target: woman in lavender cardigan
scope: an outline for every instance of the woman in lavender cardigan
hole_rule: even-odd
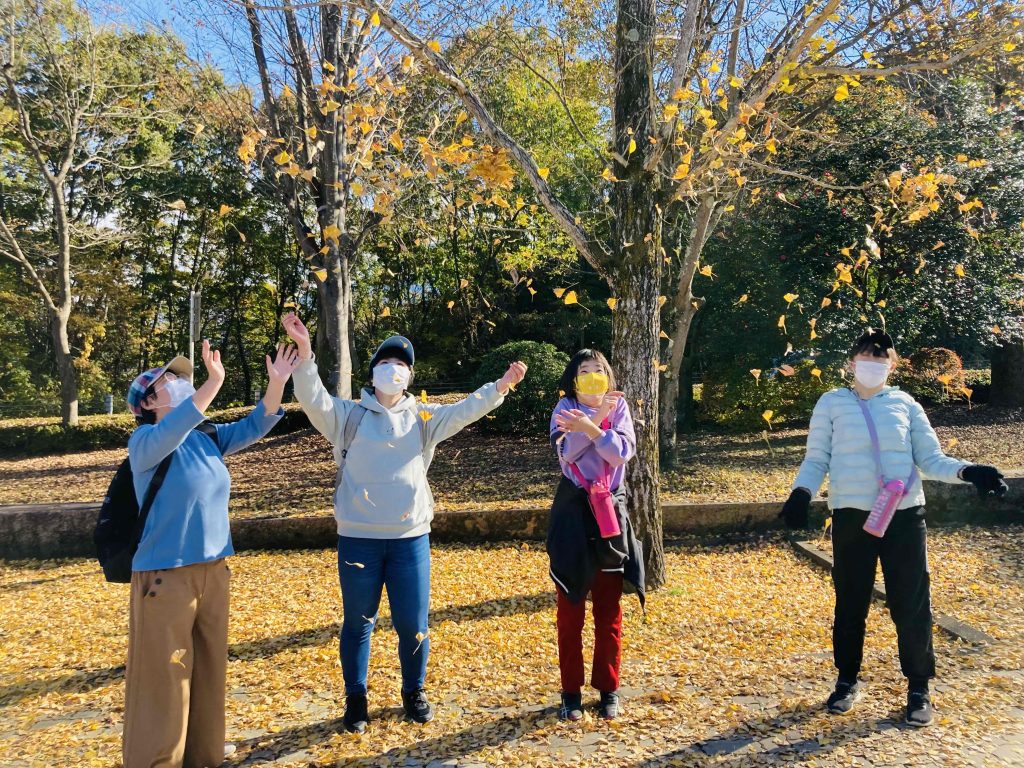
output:
[[[625,465],[635,454],[635,435],[630,412],[622,392],[614,391],[614,375],[605,357],[597,350],[583,349],[573,357],[562,376],[560,388],[565,393],[552,414],[550,438],[563,470],[550,513],[547,549],[550,559],[550,573],[556,585],[558,642],[562,692],[559,717],[573,722],[583,718],[581,689],[584,682],[582,635],[586,614],[586,596],[592,595],[596,643],[590,684],[600,692],[599,715],[607,720],[619,716],[618,686],[621,655],[622,596],[624,585],[644,602],[644,566],[641,551],[632,530],[626,507],[627,494],[623,482]],[[595,480],[607,480],[618,516],[620,535],[603,539],[588,501],[587,487]]]

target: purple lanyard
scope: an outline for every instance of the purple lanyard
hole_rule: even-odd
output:
[[[880,442],[875,424],[865,401],[855,392],[852,393],[856,399],[866,421],[872,444],[877,471],[879,479],[879,485],[884,486],[886,481],[884,477],[881,456]],[[918,478],[918,472],[915,464],[905,485],[907,492]]]

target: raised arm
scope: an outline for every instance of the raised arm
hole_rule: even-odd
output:
[[[341,421],[343,414],[339,412],[339,400],[331,396],[321,382],[313,356],[310,337],[308,331],[300,319],[294,313],[290,313],[283,318],[282,323],[289,337],[295,342],[299,362],[292,375],[295,395],[311,424],[333,444],[341,430]]]
[[[468,397],[458,403],[447,405],[419,404],[418,411],[429,414],[429,418],[424,417],[428,444],[436,444],[458,433],[461,429],[478,420],[503,403],[505,394],[525,377],[527,366],[517,361],[511,365],[502,378],[495,382],[483,385]]]

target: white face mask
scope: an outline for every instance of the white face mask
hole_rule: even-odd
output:
[[[884,384],[887,378],[890,368],[890,363],[875,362],[863,360],[858,360],[853,362],[855,381],[868,389],[872,389],[880,386]]]
[[[375,388],[386,394],[391,395],[401,393],[407,388],[411,373],[410,369],[404,366],[392,363],[384,363],[376,366],[373,370],[373,384]]]
[[[192,384],[188,380],[179,378],[174,378],[165,384],[164,389],[168,392],[169,398],[169,403],[168,407],[173,409],[194,395],[196,391]]]

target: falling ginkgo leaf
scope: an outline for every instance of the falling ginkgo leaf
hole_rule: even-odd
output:
[[[659,308],[663,307],[667,300],[667,296],[662,295],[658,297],[658,306]]]
[[[835,101],[840,102],[845,100],[849,98],[849,91],[847,85],[844,83],[838,86],[833,97]]]
[[[959,444],[958,438],[952,437],[946,445],[945,449],[946,453]]]
[[[610,297],[606,302],[610,310],[614,311],[616,307],[618,300],[616,297]]]
[[[955,275],[959,278],[965,278],[966,274],[964,267],[960,264],[955,264],[954,271]]]
[[[567,289],[565,288],[555,288],[553,290],[555,297],[561,299],[565,293]]]
[[[340,229],[337,225],[331,224],[323,228],[323,235],[326,240],[338,241],[340,237]]]
[[[779,373],[787,377],[795,375],[796,371],[791,365],[785,364],[778,368]]]
[[[275,155],[273,159],[276,164],[280,165],[285,165],[291,161],[292,157],[286,150],[283,150],[276,155]]]
[[[767,422],[770,429],[771,429],[771,420],[774,415],[774,411],[769,409],[770,410],[765,410],[762,414],[762,418]]]
[[[364,489],[364,491],[363,495],[365,500],[373,506],[377,506],[372,501],[370,498],[369,494],[368,489]]]
[[[441,49],[441,46],[439,42],[435,40],[432,40],[427,43],[427,48],[431,50],[431,51],[435,53],[439,53]]]
[[[361,569],[362,569],[366,568],[364,564],[359,562],[353,562],[345,561],[345,564],[351,566]],[[367,498],[368,500],[368,495]]]
[[[779,319],[777,323],[777,327],[781,329],[788,335],[788,331],[786,327],[786,317],[784,314],[779,317]]]
[[[744,293],[746,294],[741,295],[741,297],[734,303],[737,305],[744,303],[748,301],[748,294]]]
[[[994,335],[998,335],[1002,333],[1002,331],[1001,327],[997,324],[992,326],[990,330]]]
[[[749,371],[751,375],[755,378],[755,381],[759,383],[760,376],[763,370],[754,368]]]
[[[565,294],[563,301],[567,305],[577,304],[578,300],[577,295],[575,291],[570,291]]]
[[[700,274],[707,277],[712,278],[714,277],[713,271],[711,265],[706,265],[700,268]]]
[[[653,358],[653,363],[656,369],[661,372],[667,371],[668,367],[667,364],[662,364],[659,358]]]
[[[537,171],[542,180],[547,180],[550,172],[550,169],[546,167],[538,167]]]
[[[222,204],[219,209],[218,216],[224,216],[232,210],[232,207],[226,204]]]
[[[418,412],[420,417],[424,423],[428,422],[432,417],[433,419],[433,415],[430,411],[422,410]]]
[[[786,293],[783,297],[787,304],[791,304],[793,301],[799,297],[798,294],[791,293]]]
[[[828,297],[824,297],[822,300],[821,304],[821,308],[825,308],[831,305],[832,304],[832,300]]]
[[[452,310],[455,304],[455,300],[449,300],[447,303],[447,309]]]
[[[381,311],[380,317],[389,317],[391,316],[391,312],[389,307],[385,307],[382,312]]]
[[[176,664],[184,668],[186,667],[182,660],[187,653],[187,649],[180,649],[173,651],[170,657],[170,664]]]
[[[815,367],[810,371],[810,375],[815,377],[819,379],[819,383],[821,380],[821,376],[822,372],[820,369]]]
[[[312,273],[320,282],[326,281],[328,272],[325,268],[320,268],[312,271]]]

